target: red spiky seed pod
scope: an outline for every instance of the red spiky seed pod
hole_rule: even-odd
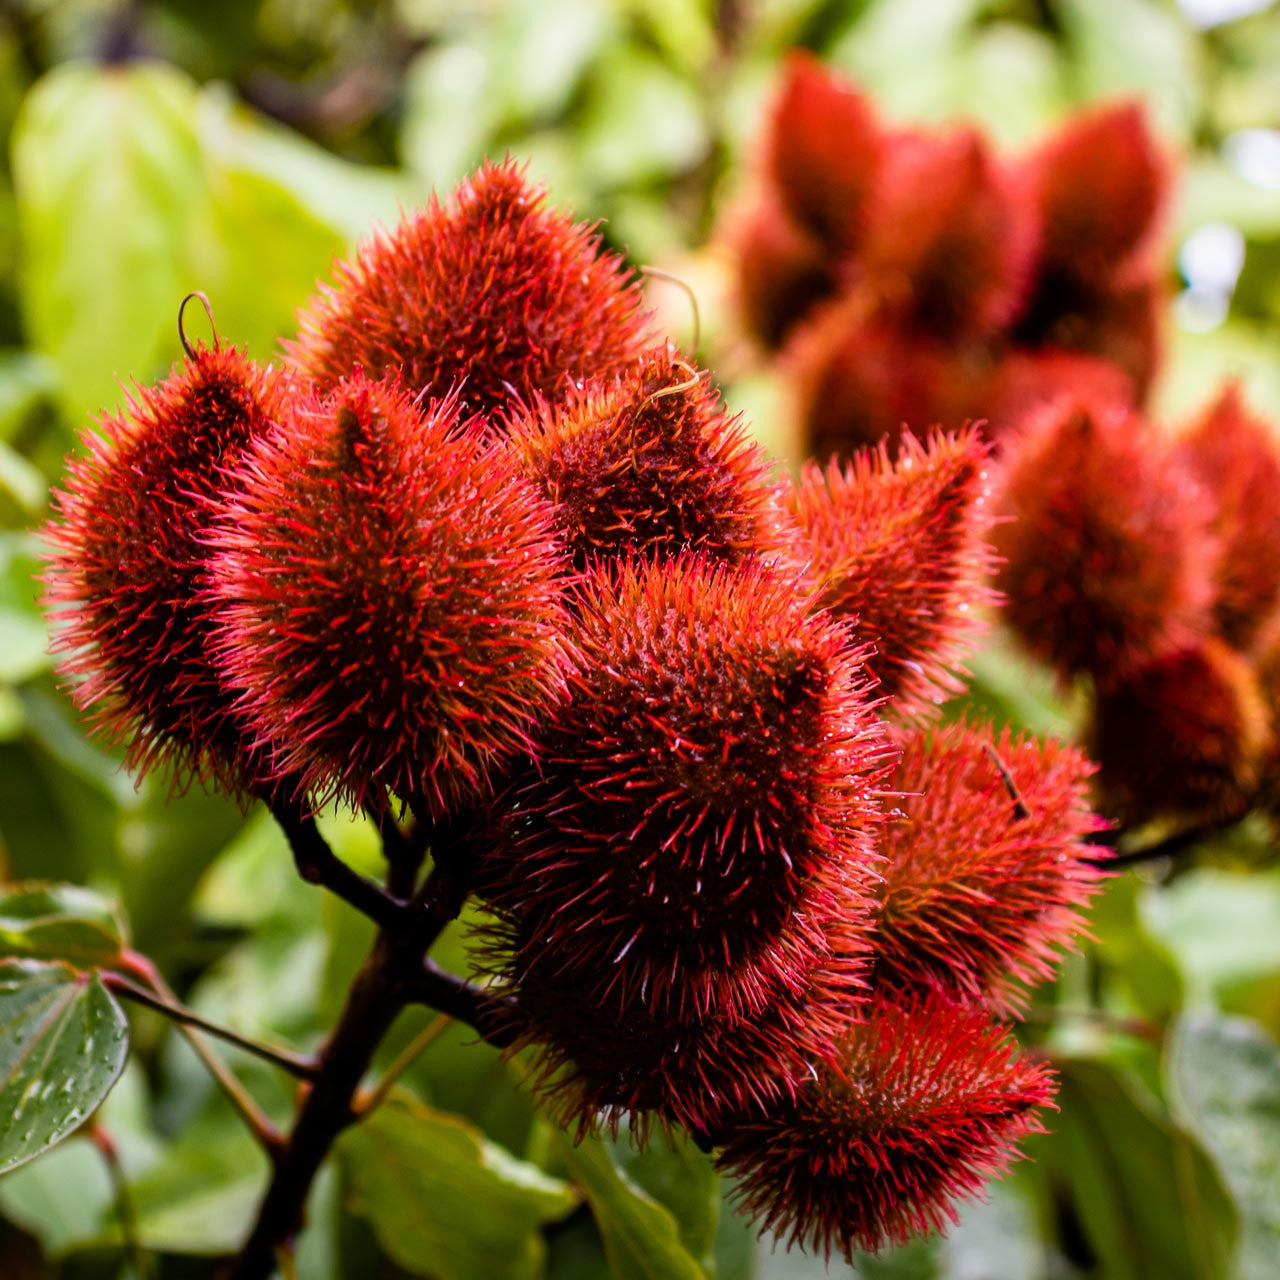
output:
[[[999,332],[1017,312],[1026,291],[1036,238],[1033,206],[990,152],[981,135],[970,129],[945,134],[908,136],[891,151],[885,164],[855,271],[856,289],[867,296],[869,307],[888,322],[950,342],[989,337]]]
[[[187,785],[192,777],[241,793],[251,786],[260,762],[251,762],[209,649],[213,609],[204,597],[210,554],[205,539],[216,508],[233,482],[232,473],[245,446],[265,434],[280,409],[279,376],[254,364],[241,349],[197,346],[165,381],[130,395],[125,413],[100,420],[104,435],[84,431],[85,455],[70,461],[64,489],[54,495],[55,516],[44,532],[50,549],[45,577],[47,600],[57,620],[56,646],[76,704],[89,711],[92,725],[110,742],[127,744],[127,764],[140,778],[157,768],[169,771],[175,786]]]
[[[1139,402],[1145,398],[1159,368],[1163,345],[1161,330],[1168,299],[1162,280],[1145,266],[1140,270],[1090,283],[1087,287],[1042,277],[1027,312],[1020,318],[1015,331],[1016,341],[1032,346],[1060,347],[1084,352],[1111,361],[1125,372],[1133,382]]]
[[[1006,352],[992,372],[990,384],[983,397],[987,419],[983,429],[988,438],[999,441],[1059,399],[1081,398],[1122,407],[1136,407],[1137,391],[1133,380],[1119,365],[1102,357],[1064,348],[1049,347],[1040,350],[1014,349]]]
[[[1082,671],[1110,681],[1193,639],[1209,625],[1216,545],[1210,530],[1212,508],[1206,493],[1182,467],[1161,438],[1130,410],[1066,399],[1051,406],[1006,444],[995,510],[1012,518],[995,526],[992,541],[1005,562],[995,580],[1006,599],[1003,615],[1027,646],[1066,677]]]
[[[1087,840],[1104,825],[1089,809],[1089,781],[1095,769],[1078,749],[1055,740],[1040,743],[1029,735],[956,724],[906,735],[892,781],[900,819],[885,826],[882,849],[886,859],[878,892],[877,980],[900,987],[934,987],[1005,1010],[1021,1004],[1020,984],[1030,985],[1051,976],[1062,948],[1083,928],[1082,913],[1102,878],[1094,862],[1104,851]]]
[[[1179,452],[1189,467],[1213,495],[1216,505],[1214,526],[1223,546],[1217,569],[1217,597],[1213,613],[1222,638],[1236,649],[1248,649],[1280,601],[1280,452],[1272,426],[1248,411],[1238,384],[1232,382],[1198,418],[1181,440]]]
[[[772,511],[765,454],[749,438],[740,419],[726,412],[707,377],[684,362],[673,348],[649,351],[630,371],[609,382],[594,382],[556,402],[543,401],[511,423],[511,444],[521,468],[552,506],[557,528],[580,570],[598,556],[663,556],[690,549],[727,562],[739,562],[762,549]]]
[[[794,223],[773,194],[766,192],[754,205],[731,216],[723,237],[733,250],[736,262],[735,281],[738,312],[747,334],[767,351],[777,350],[815,306],[832,295],[836,288],[836,262],[819,239]]]
[[[886,144],[868,100],[806,53],[797,50],[788,57],[784,83],[773,113],[765,150],[765,173],[794,221],[818,237],[836,255],[856,249],[865,221],[867,207],[877,176]]]
[[[1098,691],[1087,747],[1098,763],[1099,802],[1101,809],[1127,825],[1159,817],[1178,817],[1204,821],[1229,820],[1242,816],[1256,797],[1261,769],[1272,745],[1270,716],[1251,662],[1212,637],[1166,654],[1117,683]]]
[[[581,1135],[604,1126],[614,1131],[625,1123],[643,1140],[651,1123],[681,1125],[706,1139],[742,1115],[792,1097],[847,1032],[851,1011],[864,993],[865,937],[861,919],[833,919],[827,931],[830,955],[799,980],[771,982],[760,1011],[748,1017],[720,1009],[685,1020],[657,1010],[636,990],[623,1001],[612,995],[597,1004],[561,966],[563,946],[552,949],[525,939],[506,963],[504,984],[515,999],[510,1003],[513,1050],[533,1049],[533,1084],[559,1122]]]
[[[1018,1140],[1041,1129],[1035,1110],[1051,1103],[1055,1083],[1048,1067],[1019,1056],[1013,1041],[984,1011],[959,1006],[935,994],[914,999],[877,992],[835,1056],[793,1102],[783,1101],[735,1130],[718,1156],[718,1167],[738,1178],[737,1204],[765,1230],[827,1256],[835,1249],[850,1260],[856,1249],[877,1250],[957,1221],[956,1201],[978,1194],[988,1178],[1001,1172],[1015,1157]]]
[[[336,265],[336,286],[325,286],[301,314],[299,338],[287,346],[294,363],[325,389],[360,367],[371,377],[395,373],[413,391],[427,390],[437,398],[459,387],[466,409],[485,414],[513,406],[538,394],[554,398],[575,382],[622,372],[644,350],[647,321],[641,293],[617,256],[602,251],[598,235],[566,213],[546,208],[545,192],[528,184],[516,163],[485,164],[459,187],[447,207],[434,198],[426,208],[404,219],[396,231],[362,244],[354,261]]]
[[[860,298],[820,308],[792,339],[785,356],[798,435],[806,453],[819,459],[853,454],[854,450],[886,440],[892,448],[905,428],[959,427],[982,410],[981,394],[990,373],[990,354],[979,347],[945,344],[924,336],[912,335],[869,318]]]
[[[796,526],[792,554],[816,585],[819,604],[850,625],[859,640],[873,647],[866,661],[893,716],[910,717],[929,713],[964,686],[957,674],[962,657],[985,626],[984,611],[998,600],[988,584],[994,560],[986,535],[990,525],[988,447],[973,428],[951,435],[935,433],[923,445],[908,432],[901,437],[896,461],[891,461],[887,445],[858,453],[845,467],[834,461],[824,469],[807,463],[798,484],[784,491],[784,503]]]
[[[380,803],[385,788],[440,815],[484,789],[497,763],[529,746],[533,725],[562,691],[561,555],[545,505],[503,451],[482,449],[483,423],[464,422],[457,398],[420,404],[394,382],[373,382],[358,373],[326,393],[315,392],[295,402],[278,430],[257,445],[241,467],[242,486],[215,533],[218,552],[211,570],[219,603],[217,653],[237,707],[283,778],[297,778],[320,799],[337,794],[355,806]]]
[[[811,967],[829,953],[827,922],[838,919],[866,925],[880,794],[889,750],[856,651],[840,624],[809,612],[793,578],[751,563],[732,571],[686,555],[675,561],[601,567],[579,591],[569,701],[556,712],[538,774],[516,796],[520,825],[488,894],[514,949],[557,957],[557,976],[595,1007],[643,1007],[677,1021],[758,1013],[779,989],[801,991]]]
[[[1026,162],[1026,176],[1038,208],[1041,227],[1040,273],[1082,283],[1090,289],[1118,270],[1148,243],[1168,197],[1168,171],[1138,102],[1120,102],[1074,117],[1061,131],[1040,147]]]

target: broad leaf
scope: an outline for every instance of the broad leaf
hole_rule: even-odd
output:
[[[694,1257],[705,1263],[709,1259],[716,1234],[721,1205],[720,1181],[710,1158],[685,1137],[672,1145],[655,1137],[642,1151],[626,1140],[613,1145],[615,1158],[621,1168],[641,1189],[667,1208],[675,1218],[685,1247]]]
[[[128,1047],[128,1024],[120,1008],[96,975],[80,974],[63,965],[29,960],[0,961],[0,1172],[27,1162],[75,1130],[101,1103],[123,1069]]]
[[[1276,1261],[1280,1256],[1280,1048],[1254,1020],[1193,1014],[1182,1019],[1174,1029],[1167,1065],[1168,1088],[1176,1111],[1214,1158],[1241,1212],[1241,1230],[1236,1269],[1239,1280],[1266,1280],[1275,1274]]]
[[[190,218],[201,197],[201,166],[194,121],[195,85],[185,75],[153,61],[108,67],[68,62],[46,75],[29,93],[13,132],[13,163],[23,243],[22,304],[27,331],[36,350],[49,356],[58,370],[61,392],[72,411],[90,411],[119,399],[118,379],[149,379],[177,353],[175,319],[177,302],[190,287],[188,260]]]
[[[342,1139],[340,1146],[353,1211],[368,1219],[383,1249],[400,1267],[435,1280],[535,1280],[543,1273],[546,1248],[539,1227],[570,1213],[578,1201],[570,1187],[486,1139],[478,1129],[459,1118],[427,1107],[401,1091]]]
[[[607,1145],[591,1139],[575,1145],[557,1131],[554,1138],[564,1164],[590,1204],[605,1247],[614,1280],[705,1280],[706,1272],[685,1247],[675,1217],[620,1170]]]
[[[125,926],[115,905],[92,891],[74,885],[39,882],[27,882],[0,887],[0,955],[62,960],[84,967],[107,964],[115,960],[127,940]]]
[[[1052,1158],[1070,1185],[1082,1226],[1108,1280],[1219,1280],[1228,1275],[1237,1226],[1233,1206],[1211,1162],[1193,1139],[1152,1113],[1125,1081],[1096,1061],[1067,1060],[1061,1064],[1060,1112],[1054,1121],[1052,1136],[1035,1144],[1034,1153]]]

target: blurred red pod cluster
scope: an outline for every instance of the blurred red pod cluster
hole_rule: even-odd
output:
[[[805,53],[792,54],[760,144],[761,161],[754,189],[726,218],[722,236],[735,251],[738,312],[744,331],[767,353],[775,353],[794,388],[797,433],[805,452],[824,458],[914,428],[981,418],[996,438],[1021,419],[1027,396],[1017,385],[1029,361],[1089,361],[1091,381],[1105,380],[1136,402],[1144,396],[1158,367],[1164,286],[1156,252],[1171,174],[1137,104],[1122,102],[1075,117],[1028,155],[1002,157],[977,130],[897,130],[880,119],[867,97]],[[848,134],[847,152],[833,140]]]

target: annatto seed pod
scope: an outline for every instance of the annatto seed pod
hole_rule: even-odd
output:
[[[282,425],[241,463],[242,486],[215,533],[218,552],[212,568],[219,609],[216,651],[239,710],[283,778],[296,778],[320,799],[337,794],[355,806],[380,802],[385,787],[441,816],[458,801],[484,791],[496,763],[529,746],[534,725],[562,691],[561,648],[565,619],[560,604],[562,560],[545,503],[517,473],[508,453],[482,449],[483,424],[463,421],[457,398],[420,404],[394,382],[373,382],[358,373],[326,394],[314,393],[294,403]]]
[[[853,278],[875,312],[894,324],[950,342],[989,337],[1000,331],[1018,311],[1028,286],[1036,236],[1035,215],[1031,201],[990,153],[981,135],[970,129],[946,134],[908,136],[891,150],[883,167]]]
[[[879,993],[867,1005],[864,1021],[850,1032],[837,1055],[793,1102],[783,1102],[736,1128],[719,1155],[718,1166],[738,1179],[738,1206],[767,1230],[829,1257],[833,1249],[850,1259],[856,1249],[877,1250],[957,1221],[956,1201],[977,1194],[988,1178],[1002,1171],[1016,1155],[1015,1143],[1041,1128],[1034,1110],[1051,1102],[1054,1085],[1049,1068],[1019,1056],[1013,1041],[984,1011],[953,1004],[937,994],[911,999]]]
[[[961,658],[984,627],[983,613],[997,598],[988,585],[994,559],[985,536],[990,526],[988,448],[973,428],[952,435],[934,434],[923,445],[908,432],[902,436],[896,462],[891,462],[887,445],[861,452],[847,466],[807,464],[797,485],[784,492],[784,503],[796,526],[792,555],[817,586],[819,604],[852,627],[858,639],[874,648],[866,663],[879,682],[877,692],[887,699],[886,713],[906,718],[936,711],[939,704],[964,686],[956,674]]]
[[[514,406],[538,394],[553,398],[581,380],[620,373],[644,350],[647,319],[641,294],[616,255],[601,252],[599,237],[567,214],[546,208],[544,192],[528,184],[516,163],[486,164],[460,186],[447,206],[436,200],[404,220],[396,231],[363,244],[353,262],[336,265],[337,285],[324,287],[301,314],[299,338],[288,347],[294,363],[326,390],[361,366],[370,377],[398,374],[409,389],[440,397],[457,387],[468,410],[483,414]]]
[[[521,822],[488,895],[512,952],[554,956],[556,977],[594,1007],[644,1008],[676,1022],[759,1013],[780,989],[803,992],[811,967],[829,955],[828,921],[866,928],[887,743],[869,699],[857,652],[837,622],[808,613],[793,580],[752,563],[734,571],[714,568],[701,557],[602,569],[581,589],[569,696],[545,742],[541,770],[516,799]]]
[[[786,77],[774,111],[765,149],[765,172],[790,217],[821,240],[837,257],[857,248],[886,144],[868,100],[825,68],[810,55],[797,51],[788,56]]]
[[[1148,243],[1168,195],[1168,173],[1138,102],[1121,102],[1078,116],[1034,153],[1026,163],[1026,175],[1038,207],[1041,226],[1041,274],[1076,280],[1091,288],[1121,268]]]
[[[989,439],[999,441],[1058,400],[1078,398],[1123,407],[1136,407],[1137,395],[1133,380],[1119,365],[1102,357],[1064,348],[1049,347],[1039,350],[1013,349],[1006,352],[992,371],[990,382],[982,397],[986,419],[983,429]]]
[[[1215,589],[1213,575],[1218,546],[1211,533],[1212,505],[1207,494],[1182,467],[1161,438],[1131,411],[1077,400],[1054,403],[1006,444],[996,503],[997,513],[1011,517],[993,529],[993,543],[1005,562],[995,581],[1007,599],[1003,615],[1029,648],[1065,676],[1087,671],[1104,684],[1190,642],[1207,629]]]
[[[731,214],[722,236],[736,255],[736,291],[740,320],[748,335],[767,351],[776,351],[816,305],[831,296],[836,289],[837,263],[820,239],[794,222],[774,193],[767,191],[752,205]]]
[[[739,418],[729,415],[708,380],[668,347],[650,351],[636,366],[614,380],[592,383],[554,403],[545,401],[512,422],[512,445],[522,469],[553,507],[557,528],[580,570],[597,557],[672,555],[686,548],[734,564],[757,552],[767,538],[771,509],[766,456],[749,438]]]
[[[110,742],[128,744],[127,764],[139,776],[164,768],[179,787],[196,778],[240,793],[251,787],[260,762],[251,762],[208,648],[214,610],[204,594],[210,553],[205,542],[213,511],[224,498],[241,451],[265,432],[281,407],[277,375],[252,363],[237,347],[196,347],[167,380],[130,396],[125,413],[100,420],[104,434],[84,432],[85,455],[70,461],[64,489],[54,495],[55,515],[44,532],[49,551],[45,582],[48,603],[58,621],[56,647],[77,704],[90,712],[92,725]]]
[[[1020,1004],[1019,984],[1032,984],[1051,975],[1061,950],[1083,926],[1082,912],[1102,878],[1093,861],[1106,851],[1086,841],[1104,825],[1089,809],[1089,781],[1094,768],[1076,748],[1060,743],[956,723],[940,729],[906,735],[892,781],[901,818],[885,826],[882,847],[885,856],[877,938],[877,981],[905,988],[936,988],[1004,1009]]]
[[[1203,413],[1180,442],[1179,453],[1192,471],[1210,491],[1217,505],[1214,526],[1223,546],[1217,568],[1217,597],[1213,615],[1223,639],[1238,649],[1248,649],[1280,600],[1280,453],[1272,427],[1246,409],[1238,384],[1230,384]]]
[[[1216,639],[1204,639],[1165,655],[1098,692],[1087,747],[1099,764],[1098,787],[1102,810],[1128,825],[1163,815],[1210,821],[1238,818],[1250,807],[1258,787],[1260,769],[1272,746],[1269,711],[1260,692],[1256,673],[1248,660]]]
[[[833,920],[828,930],[829,954],[822,964],[770,984],[759,1012],[749,1017],[721,1009],[685,1019],[654,1008],[643,991],[612,992],[597,1004],[573,977],[573,938],[548,946],[519,940],[505,963],[504,986],[513,997],[509,1030],[515,1050],[533,1048],[533,1084],[559,1122],[580,1134],[627,1124],[643,1141],[652,1123],[681,1125],[706,1140],[746,1113],[755,1113],[782,1099],[793,1099],[847,1033],[852,1011],[865,993],[865,932],[861,919]]]
[[[785,354],[799,440],[807,454],[823,461],[833,455],[848,457],[857,449],[887,441],[892,449],[906,427],[925,430],[932,426],[959,426],[985,410],[980,400],[990,374],[990,354],[985,350],[907,333],[868,316],[862,299],[854,298],[819,308],[795,334]]]

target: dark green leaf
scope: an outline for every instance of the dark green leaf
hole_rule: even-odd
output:
[[[1169,1093],[1177,1113],[1213,1156],[1241,1212],[1241,1230],[1236,1269],[1239,1280],[1267,1280],[1274,1275],[1280,1252],[1280,1049],[1259,1024],[1249,1019],[1208,1015],[1187,1015],[1176,1024],[1170,1046],[1167,1068]]]
[[[30,1160],[75,1130],[103,1100],[123,1069],[128,1047],[128,1024],[122,1011],[96,975],[79,974],[64,965],[28,960],[0,961],[0,1172]]]
[[[126,928],[115,904],[91,891],[74,885],[39,882],[27,882],[0,887],[0,955],[65,960],[82,967],[112,963],[127,942]]]
[[[602,1236],[614,1280],[704,1280],[707,1273],[683,1245],[676,1218],[619,1169],[605,1143],[589,1138],[576,1146],[558,1131],[554,1138],[566,1168],[589,1202]]]
[[[570,1187],[486,1139],[474,1126],[457,1117],[425,1107],[401,1091],[342,1139],[340,1149],[353,1211],[369,1219],[384,1251],[401,1267],[436,1280],[535,1280],[542,1272],[546,1253],[539,1226],[567,1215],[578,1201]]]
[[[1194,1140],[1153,1113],[1123,1079],[1095,1061],[1067,1060],[1061,1064],[1060,1111],[1053,1123],[1053,1134],[1035,1147],[1053,1159],[1070,1185],[1083,1228],[1108,1280],[1220,1280],[1229,1273],[1236,1228],[1234,1208],[1211,1162]]]

